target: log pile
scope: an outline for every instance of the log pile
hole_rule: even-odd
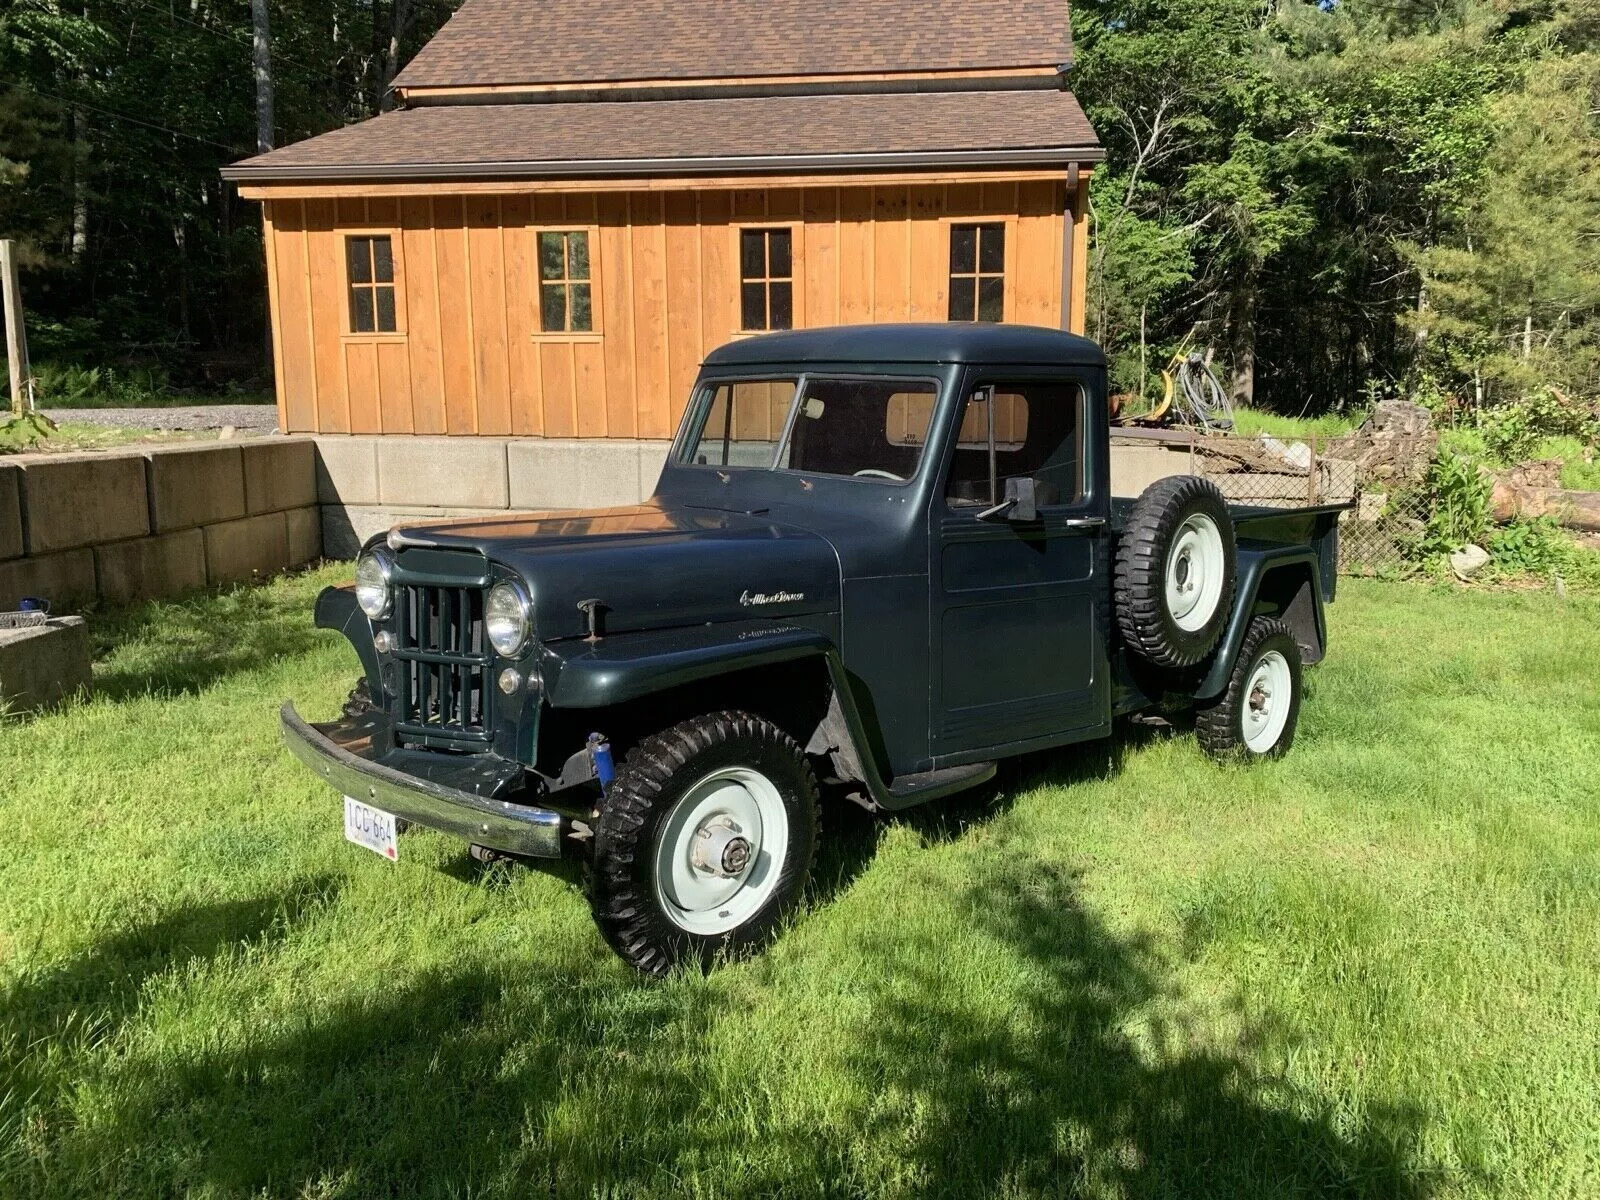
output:
[[[1586,532],[1600,532],[1600,493],[1567,490],[1560,487],[1561,460],[1553,459],[1525,462],[1495,478],[1491,496],[1491,508],[1495,521],[1505,523],[1519,518],[1536,519],[1547,516],[1553,517],[1564,526]]]

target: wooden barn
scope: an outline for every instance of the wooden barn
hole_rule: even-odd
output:
[[[469,0],[397,78],[394,112],[233,165],[225,175],[263,205],[279,407],[285,432],[659,439],[670,437],[702,356],[728,339],[767,330],[875,321],[1002,321],[1084,328],[1087,180],[1102,151],[1067,83],[1072,54],[1067,5],[1059,0],[654,0],[605,7],[562,0]]]

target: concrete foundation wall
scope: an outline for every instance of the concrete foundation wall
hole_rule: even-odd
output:
[[[310,438],[273,438],[232,444],[158,448],[75,455],[20,455],[0,461],[0,610],[15,609],[23,596],[47,599],[58,612],[98,600],[116,603],[175,596],[198,588],[261,577],[317,559],[322,553],[316,446]]]

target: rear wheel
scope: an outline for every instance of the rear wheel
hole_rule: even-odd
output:
[[[1302,689],[1302,663],[1300,649],[1287,625],[1277,619],[1257,618],[1251,624],[1222,696],[1197,710],[1195,731],[1202,748],[1215,758],[1251,760],[1280,757],[1290,749],[1295,736]]]
[[[693,718],[645,740],[632,751],[611,787],[595,829],[595,847],[589,882],[591,907],[599,929],[619,955],[642,972],[660,976],[681,963],[705,965],[720,953],[735,954],[757,948],[772,936],[800,896],[808,878],[818,831],[818,791],[815,775],[796,742],[771,722],[747,713],[724,712]]]

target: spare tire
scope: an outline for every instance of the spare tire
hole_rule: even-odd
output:
[[[1136,654],[1157,667],[1183,668],[1198,664],[1215,649],[1231,611],[1236,581],[1235,531],[1226,501],[1214,482],[1195,476],[1175,476],[1153,483],[1136,502],[1122,532],[1116,558],[1113,592],[1116,621],[1123,639]]]

